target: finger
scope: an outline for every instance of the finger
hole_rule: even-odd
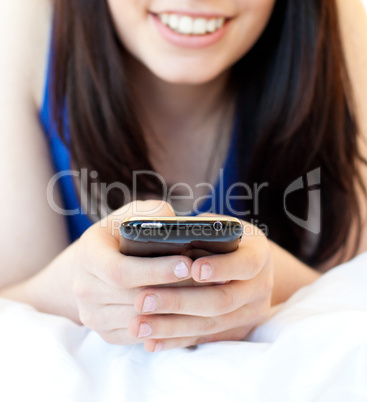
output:
[[[100,305],[113,304],[118,304],[133,305],[136,297],[141,291],[145,289],[144,287],[140,287],[128,289],[122,289],[112,286],[103,282],[93,274],[83,274],[78,280],[74,281],[73,290],[74,295],[79,302],[92,303]],[[203,283],[198,283],[190,279],[185,281],[172,284],[168,284],[158,285],[157,289],[168,287],[198,287],[211,286],[211,284]],[[156,287],[150,287],[151,291]]]
[[[248,281],[233,281],[227,284],[207,286],[199,289],[195,288],[147,288],[140,291],[137,295],[134,303],[136,310],[139,314],[169,314],[192,315],[204,317],[211,317],[226,314],[239,308],[257,299],[259,291],[255,283]]]
[[[98,331],[98,334],[108,343],[114,345],[131,345],[139,343],[142,343],[142,340],[136,338],[131,335],[128,329],[124,328],[120,329],[117,329],[109,331]]]
[[[171,283],[156,285],[157,288],[162,288],[169,287],[167,288],[186,287],[194,287],[198,288],[199,287],[212,286],[213,284],[214,283],[204,282],[201,283],[197,282],[191,278],[189,278],[189,279],[177,282],[178,283]],[[224,283],[219,283],[222,284]]]
[[[265,318],[268,313],[268,308],[262,303],[258,303],[250,306],[244,306],[237,310],[225,315],[212,317],[187,316],[183,315],[162,315],[138,316],[132,319],[129,325],[129,329],[132,335],[140,339],[149,338],[159,339],[195,336],[202,336],[220,332],[242,325],[254,325]]]
[[[265,236],[258,233],[256,236],[252,237],[243,236],[238,249],[231,253],[206,256],[198,259],[193,262],[191,272],[193,279],[199,282],[214,282],[236,280],[248,280],[254,278],[261,270],[267,262],[269,257],[269,246]]]
[[[149,339],[144,342],[144,346],[147,352],[156,352],[169,350],[171,349],[188,347],[211,342],[226,341],[240,341],[244,339],[252,329],[251,326],[245,326],[243,327],[237,328],[226,331],[221,332],[214,334],[203,336],[184,337],[178,338],[156,339]]]
[[[90,270],[103,281],[112,286],[122,289],[130,289],[132,288],[180,282],[190,278],[192,261],[188,257],[178,256],[154,257],[134,257],[122,255],[116,251],[111,250],[108,257],[98,259]]]
[[[147,257],[139,257],[125,256],[119,252],[119,246],[114,238],[103,231],[98,231],[94,230],[84,234],[80,240],[84,243],[84,247],[78,247],[76,251],[83,250],[83,255],[78,258],[82,258],[89,272],[93,274],[106,283],[112,286],[123,289],[179,282],[187,279],[191,277],[191,269],[192,261],[189,257],[181,256]]]
[[[88,328],[98,332],[103,331],[103,332],[110,331],[117,329],[127,329],[131,319],[137,316],[134,306],[130,305],[122,305],[118,304],[114,305],[108,305],[101,307],[97,305],[85,304],[81,303],[79,306],[79,314],[81,322]]]
[[[74,282],[73,292],[78,302],[91,303],[100,305],[113,304],[118,304],[133,305],[136,296],[143,288],[135,288],[124,290],[108,285],[93,274],[84,274]]]

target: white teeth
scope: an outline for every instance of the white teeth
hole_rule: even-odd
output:
[[[163,14],[159,16],[161,17],[160,18],[163,23],[163,24],[168,25],[169,21],[169,15],[167,14]]]
[[[193,33],[196,34],[205,34],[206,32],[206,20],[203,18],[198,18],[194,20],[193,29]]]
[[[183,16],[175,14],[170,14],[164,13],[158,15],[163,24],[169,27],[174,31],[184,35],[203,35],[208,33],[212,33],[221,28],[225,21],[225,17],[208,19],[202,18],[193,18],[189,16]]]
[[[224,23],[224,18],[220,18],[216,20],[217,24],[216,22],[216,26],[218,29],[222,27]]]
[[[169,19],[168,24],[171,29],[176,30],[178,30],[177,29],[179,25],[179,17],[177,15],[173,14],[172,13],[169,17]]]
[[[179,22],[178,31],[183,34],[191,34],[193,30],[193,19],[187,16],[183,16],[185,17],[181,17]]]
[[[207,23],[207,28],[206,26],[207,31],[211,33],[215,31],[216,29],[217,22],[216,19],[212,19],[208,22]]]

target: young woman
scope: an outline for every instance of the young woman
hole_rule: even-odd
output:
[[[2,185],[0,243],[0,296],[31,304],[41,311],[63,315],[98,332],[107,342],[119,344],[143,343],[149,352],[213,341],[243,339],[250,330],[268,316],[270,305],[284,301],[300,288],[314,281],[327,269],[367,249],[366,198],[367,117],[364,99],[367,87],[365,72],[367,33],[365,13],[359,1],[308,0],[123,0],[32,0],[0,1],[0,89],[0,178]],[[209,212],[242,217],[248,230],[236,252],[193,259],[186,256],[143,258],[120,255],[116,222],[133,214],[168,215]],[[220,185],[233,196],[234,204],[218,207],[224,198]],[[173,189],[172,196],[162,203],[161,181]]]

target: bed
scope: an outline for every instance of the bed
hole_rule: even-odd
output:
[[[221,342],[201,345],[193,349],[180,349],[151,354],[146,353],[142,345],[128,346],[109,345],[95,333],[64,318],[40,313],[30,306],[0,298],[0,402],[36,401],[41,402],[95,402],[147,401],[151,402],[192,401],[297,401],[329,401],[336,402],[367,401],[367,252],[327,273],[312,285],[302,288],[285,303],[273,310],[271,317],[258,327],[243,342]]]

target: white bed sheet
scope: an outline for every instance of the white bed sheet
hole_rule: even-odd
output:
[[[283,401],[323,401],[342,402],[367,401],[367,253],[325,274],[315,283],[298,291],[278,312],[254,331],[250,336],[251,342],[224,342],[202,345],[195,350],[180,349],[152,354],[146,353],[142,346],[114,346],[106,343],[95,333],[77,325],[67,319],[37,312],[30,306],[0,298],[0,402],[38,401],[43,402],[89,402],[146,401],[153,402],[190,401]]]

